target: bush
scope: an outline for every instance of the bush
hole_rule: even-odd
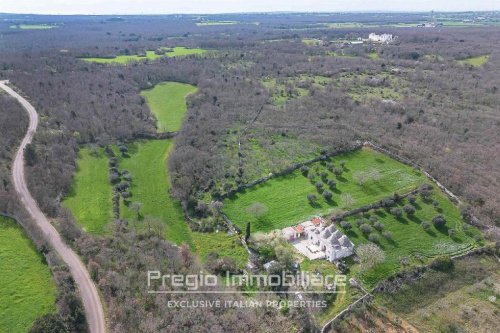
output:
[[[69,331],[66,328],[63,320],[59,314],[48,314],[36,319],[31,328],[29,333],[65,333]]]
[[[320,191],[323,189],[323,183],[321,182],[316,182],[315,186],[319,192]]]
[[[396,218],[401,218],[403,213],[401,209],[397,207],[392,207],[390,211],[392,215],[393,214]]]
[[[312,204],[314,204],[317,200],[317,196],[314,194],[308,194],[307,197],[308,201]]]
[[[327,190],[322,193],[324,194],[322,194],[325,199],[325,200],[329,201],[331,200],[333,196],[332,192],[331,192]]]
[[[330,180],[327,181],[327,184],[331,190],[337,189],[336,188],[336,183],[335,181],[330,179]]]
[[[438,216],[433,217],[432,222],[436,228],[443,227],[446,223],[446,222],[445,218],[441,215],[436,215]]]
[[[375,216],[371,216],[370,215],[369,220],[372,224],[376,224],[374,223],[378,222],[378,218]]]
[[[413,205],[407,204],[403,206],[403,208],[407,215],[413,215],[415,213],[415,209]]]
[[[379,236],[378,234],[374,233],[370,233],[368,237],[369,240],[374,243],[378,243],[380,241]]]
[[[431,268],[438,271],[448,272],[454,269],[454,263],[452,259],[448,256],[440,256],[433,260],[430,265]]]
[[[421,225],[424,231],[425,230],[429,230],[430,226],[430,223],[426,222],[422,222]]]
[[[373,229],[370,225],[366,224],[362,224],[360,227],[360,230],[365,234],[370,234],[373,230]]]
[[[416,200],[415,196],[410,194],[410,195],[407,196],[407,200],[412,204],[413,204],[417,201]]]
[[[352,224],[350,222],[346,221],[341,221],[340,223],[341,227],[345,230],[350,230],[352,228]]]
[[[383,230],[384,226],[382,223],[378,222],[374,223],[374,228],[379,231]]]
[[[384,231],[382,234],[384,238],[386,238],[388,240],[392,240],[392,236],[393,237],[391,232],[389,231]]]
[[[307,166],[303,165],[304,166],[300,167],[300,171],[303,175],[307,175],[309,171],[309,168]]]
[[[455,230],[453,229],[448,229],[448,234],[451,238],[452,237],[455,235]]]
[[[355,222],[358,227],[359,227],[366,222],[365,221],[364,219],[357,219]]]

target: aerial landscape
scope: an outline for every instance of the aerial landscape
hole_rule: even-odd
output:
[[[490,1],[424,1],[416,6],[403,1],[343,4],[314,0],[306,6],[297,2],[253,3],[216,1],[176,3],[147,0],[141,5],[129,0],[98,5],[93,0],[67,5],[51,0],[0,4],[0,333],[139,332],[496,332],[500,316],[500,6]]]

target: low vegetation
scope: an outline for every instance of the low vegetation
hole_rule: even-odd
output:
[[[70,209],[78,224],[86,231],[90,233],[101,234],[106,232],[108,224],[113,221],[112,196],[112,186],[108,179],[108,159],[102,148],[81,148],[79,154],[79,158],[77,162],[77,169],[71,189],[68,195],[63,202],[63,206]]]
[[[483,56],[479,56],[468,58],[461,60],[457,61],[461,64],[466,65],[470,65],[474,67],[480,67],[487,63],[489,59],[489,55],[481,55]]]
[[[134,62],[146,60],[154,60],[159,59],[163,57],[174,57],[192,55],[196,55],[203,54],[205,50],[198,48],[173,47],[175,48],[161,48],[155,51],[149,50],[143,54],[129,55],[121,55],[110,57],[89,57],[79,58],[85,61],[98,63],[111,64],[116,64],[125,65]]]
[[[37,250],[19,225],[15,221],[0,216],[0,327],[2,332],[23,333],[27,332],[37,317],[55,312],[56,287],[49,268],[45,263],[43,257]]]
[[[287,175],[274,178],[262,184],[243,191],[224,201],[224,211],[231,220],[241,228],[250,220],[254,231],[268,231],[296,224],[314,215],[322,215],[343,209],[350,209],[372,203],[398,191],[402,193],[413,189],[423,182],[425,178],[421,173],[382,154],[375,152],[367,148],[340,155],[322,163],[316,163],[307,167],[307,171],[303,170],[297,170]],[[268,209],[267,213],[258,218],[250,214],[247,209],[256,202],[263,203]],[[361,184],[354,179],[361,171],[370,176]],[[329,200],[324,198],[323,194],[326,190],[332,192],[333,197]]]
[[[142,91],[141,94],[146,100],[150,109],[157,119],[157,127],[159,132],[172,132],[180,130],[186,113],[186,96],[196,91],[196,87],[192,85],[175,82],[163,82],[148,90]]]
[[[192,237],[197,253],[202,261],[205,262],[208,256],[215,253],[221,258],[226,257],[233,259],[238,268],[243,269],[247,264],[249,255],[245,248],[241,244],[241,242],[238,236],[229,236],[226,232],[206,233],[193,232]]]

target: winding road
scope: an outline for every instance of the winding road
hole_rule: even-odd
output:
[[[28,190],[24,172],[24,149],[32,140],[37,128],[38,122],[38,116],[34,107],[25,99],[8,86],[8,81],[0,81],[0,88],[15,98],[25,108],[29,115],[29,128],[16,154],[12,169],[12,175],[15,188],[23,204],[34,220],[42,231],[47,241],[63,260],[69,268],[72,275],[78,287],[85,311],[86,317],[89,327],[91,333],[102,333],[106,332],[104,313],[102,305],[96,287],[90,277],[84,264],[76,254],[62,239],[57,231],[42,212]]]

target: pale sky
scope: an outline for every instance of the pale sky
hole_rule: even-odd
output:
[[[402,11],[465,11],[500,10],[500,0],[201,0],[197,1],[189,0],[0,0],[0,13],[68,14],[159,14],[182,13],[198,13],[203,14],[218,13],[251,12],[295,11],[304,12],[383,11],[387,12]]]

